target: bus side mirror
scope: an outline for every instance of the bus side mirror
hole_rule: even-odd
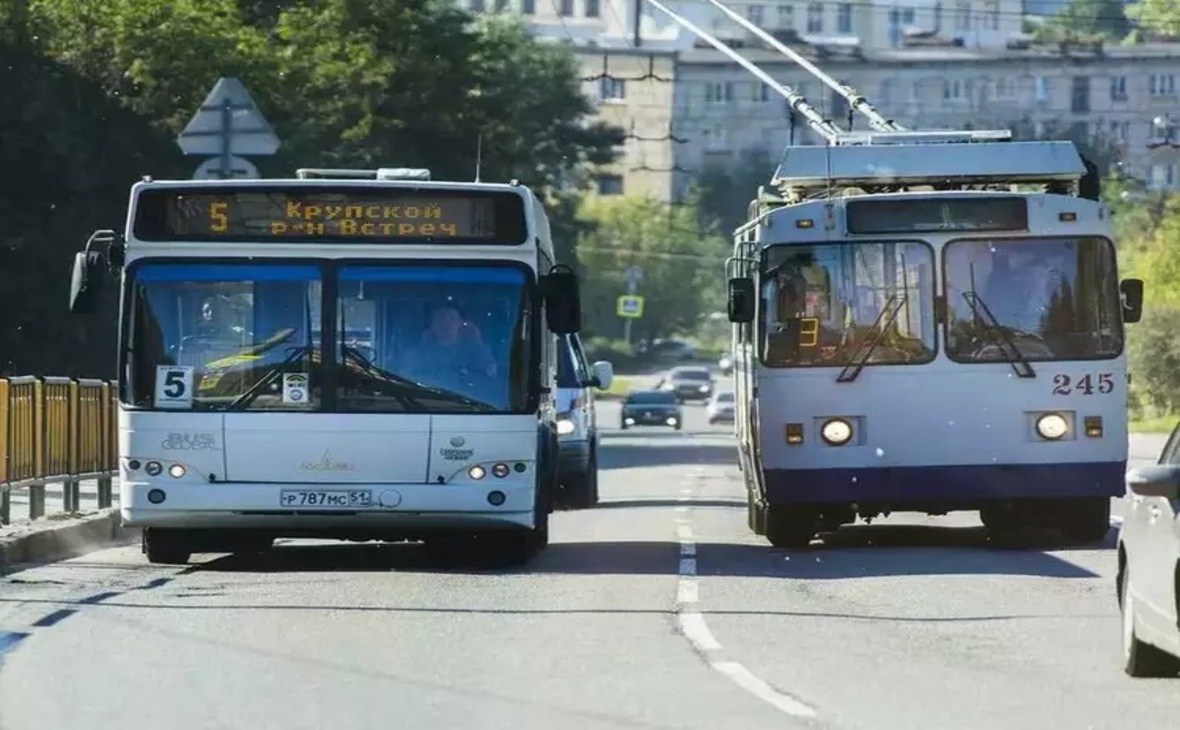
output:
[[[747,277],[729,278],[727,302],[728,318],[731,323],[748,323],[753,321],[755,314],[755,290],[753,281]]]
[[[100,298],[107,270],[107,263],[104,255],[97,251],[83,251],[75,254],[71,279],[70,302],[70,311],[74,314],[89,314],[95,311]]]
[[[1127,323],[1136,323],[1141,320],[1144,300],[1144,282],[1140,279],[1124,279],[1119,285],[1123,319]]]
[[[559,264],[552,267],[549,273],[544,276],[542,288],[544,297],[546,317],[550,331],[559,335],[565,335],[579,333],[581,325],[581,317],[579,283],[575,272],[567,266]]]

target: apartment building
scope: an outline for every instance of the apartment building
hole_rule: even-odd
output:
[[[856,87],[885,115],[908,127],[929,129],[1008,128],[1023,136],[1067,133],[1112,145],[1128,172],[1155,186],[1180,187],[1180,43],[1091,49],[1064,49],[1054,46],[1005,51],[958,47],[912,48],[838,55],[808,51],[811,59],[835,77]],[[604,174],[600,194],[649,194],[676,199],[684,195],[693,179],[706,167],[735,165],[744,150],[762,150],[774,158],[793,138],[798,145],[819,142],[800,118],[793,127],[784,100],[726,56],[712,49],[647,55],[639,48],[620,54],[598,48],[579,51],[587,74],[587,92],[596,99],[601,113],[633,133],[618,164]],[[767,49],[742,49],[741,53],[775,78],[802,93],[826,116],[848,124],[846,103],[785,57]],[[609,78],[628,77],[620,87]],[[855,128],[864,128],[860,117],[853,120]],[[646,71],[655,62],[658,74]]]

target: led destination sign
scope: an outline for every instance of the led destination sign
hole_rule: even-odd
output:
[[[520,245],[527,239],[523,197],[512,192],[488,190],[333,188],[291,187],[281,188],[239,188],[223,190],[173,188],[143,191],[137,202],[133,232],[138,239],[151,241],[274,242],[454,243]]]

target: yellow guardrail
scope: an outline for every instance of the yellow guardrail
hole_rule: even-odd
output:
[[[17,489],[29,491],[29,518],[36,519],[45,515],[46,485],[62,484],[62,511],[69,513],[80,510],[81,481],[95,480],[98,485],[98,508],[109,508],[112,501],[112,480],[117,470],[117,395],[115,383],[100,380],[22,376],[0,379],[0,526],[11,521],[11,493]]]

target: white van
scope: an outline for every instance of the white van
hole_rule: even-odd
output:
[[[613,368],[609,362],[599,361],[588,367],[581,341],[576,335],[558,337],[558,361],[556,402],[558,413],[557,427],[560,458],[559,463],[559,478],[560,488],[555,502],[558,506],[570,509],[586,509],[598,503],[598,438],[594,389],[609,389],[613,376]]]

